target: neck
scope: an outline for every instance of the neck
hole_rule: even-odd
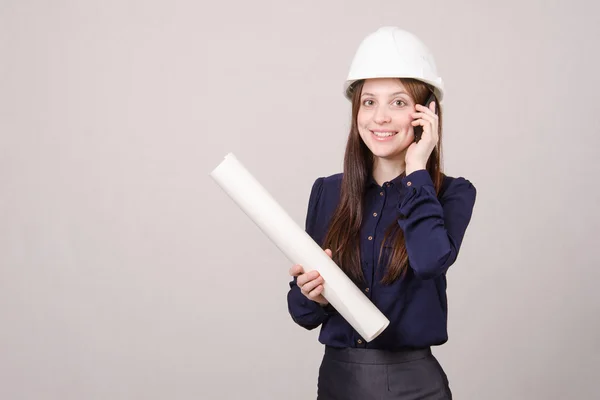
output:
[[[373,167],[373,177],[378,184],[381,185],[386,182],[392,180],[401,174],[405,171],[406,165],[403,157],[399,159],[387,159],[383,158],[375,157]]]

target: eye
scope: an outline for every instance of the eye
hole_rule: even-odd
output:
[[[364,100],[363,103],[363,105],[368,106],[374,105],[373,104],[373,100]]]
[[[395,100],[394,103],[394,105],[398,106],[402,106],[407,104],[402,100]]]

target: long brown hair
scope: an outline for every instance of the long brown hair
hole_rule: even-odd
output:
[[[331,222],[323,243],[323,248],[331,248],[333,255],[333,259],[348,276],[355,281],[364,281],[361,265],[360,248],[360,231],[364,210],[364,197],[366,186],[373,169],[373,155],[360,136],[357,125],[357,117],[361,104],[360,99],[364,81],[358,81],[352,87],[352,115],[351,125],[344,157],[344,170],[341,187],[340,201],[332,217]],[[381,283],[389,284],[405,274],[408,266],[408,257],[406,249],[404,235],[398,224],[395,220],[392,225],[387,228],[380,251],[380,259],[385,244],[389,240],[393,246],[389,257],[388,268]],[[443,179],[441,167],[442,148],[441,144],[442,134],[442,113],[436,97],[435,101],[439,120],[438,127],[439,141],[429,158],[426,168],[432,178],[436,192],[439,194]],[[431,86],[414,79],[399,78],[413,100],[418,103],[422,104],[433,90]]]

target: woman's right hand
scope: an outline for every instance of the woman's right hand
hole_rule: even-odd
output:
[[[323,287],[324,280],[318,271],[314,270],[305,273],[302,266],[298,264],[291,266],[289,271],[290,275],[297,277],[297,285],[300,289],[303,295],[309,299],[318,303],[323,306],[327,305],[328,301],[323,297],[322,293],[324,288]],[[326,249],[325,252],[331,259],[332,253],[330,249]]]

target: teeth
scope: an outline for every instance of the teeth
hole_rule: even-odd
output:
[[[396,132],[373,132],[376,136],[381,137],[387,137],[392,136],[396,134]]]

